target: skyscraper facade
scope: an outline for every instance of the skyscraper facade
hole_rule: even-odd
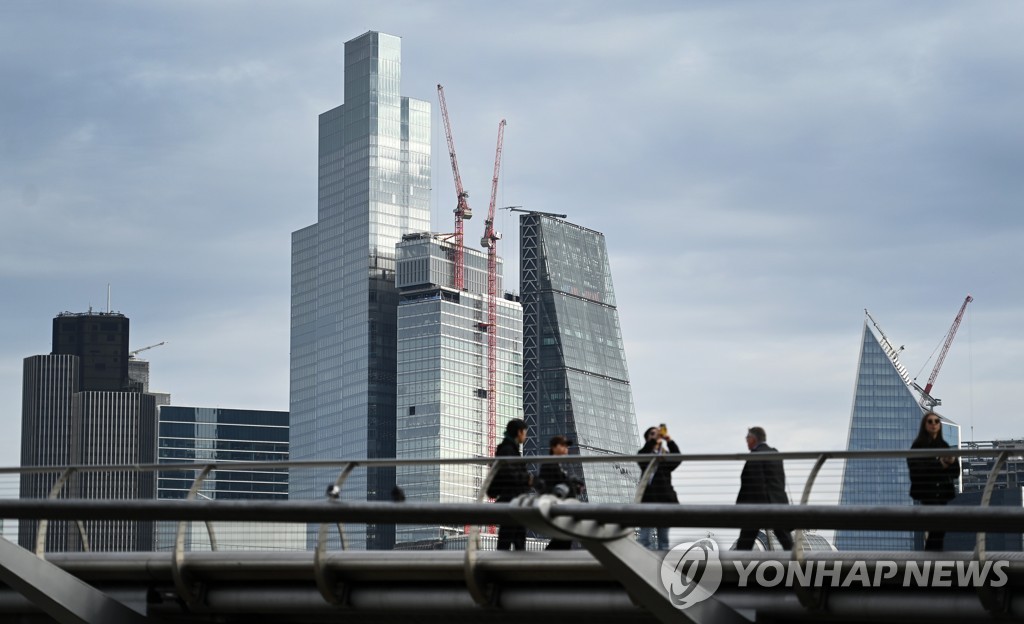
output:
[[[572,451],[584,456],[634,453],[641,444],[635,414],[604,235],[553,216],[527,212],[520,217],[521,302],[523,309],[523,387],[524,414],[530,429],[525,454],[547,454],[547,442],[553,435],[563,434],[578,441]],[[589,464],[573,467],[585,480],[588,501],[631,503],[640,472],[634,464]]]
[[[158,464],[189,464],[288,461],[288,412],[277,411],[173,406],[162,406],[159,411],[158,436]],[[239,469],[223,468],[212,471],[204,480],[198,494],[199,498],[214,500],[286,500],[288,496],[288,471],[284,469]],[[252,522],[216,523],[216,538],[219,549],[241,548],[257,550],[305,548],[305,529],[288,524]],[[161,471],[157,481],[157,497],[161,499],[185,499],[200,470],[183,468],[179,471]],[[185,549],[208,549],[210,544],[204,523],[191,523],[186,539]],[[155,550],[169,550],[173,548],[178,523],[160,522],[157,527]]]
[[[877,335],[865,321],[862,335],[861,348],[848,440],[848,450],[908,450],[916,437],[924,411],[911,389],[911,379],[896,350],[883,334]],[[904,458],[847,460],[842,479],[840,505],[911,505],[909,472]],[[897,551],[914,550],[914,531],[868,531],[838,530],[834,541],[839,550]],[[953,447],[958,447],[960,440],[959,426],[943,418],[943,437]]]
[[[389,457],[395,456],[397,290],[394,283],[395,247],[404,233],[430,230],[430,104],[400,95],[401,39],[370,31],[344,44],[344,104],[322,114],[319,121],[319,191],[317,223],[292,233],[291,359],[290,366],[291,455],[294,460]],[[346,482],[341,496],[347,500],[376,500],[388,497],[394,484],[394,468],[355,472]],[[310,498],[321,496],[338,471],[298,470],[292,472],[291,497]],[[348,537],[350,547],[391,548],[394,540],[393,528],[373,526],[349,528]]]
[[[25,358],[24,367],[21,462],[23,466],[129,465],[155,462],[156,398],[142,391],[142,385],[128,379],[128,319],[119,313],[82,313],[63,313],[54,318],[52,354]],[[151,550],[152,546],[152,523],[106,520],[84,522],[84,533],[73,523],[55,522],[47,530],[46,550],[83,550],[102,551]],[[60,497],[116,499],[153,498],[155,492],[153,475],[126,470],[101,472],[81,471],[71,476],[61,490]],[[21,498],[46,498],[59,477],[54,473],[22,476]],[[37,522],[25,521],[19,527],[19,544],[34,549]]]
[[[464,291],[454,290],[453,244],[426,233],[408,236],[397,246],[398,324],[398,374],[397,455],[398,459],[434,459],[491,455],[508,419],[522,417],[522,313],[519,303],[503,295],[496,302],[498,337],[496,389],[497,395],[494,430],[489,430],[487,358],[487,255],[466,247],[464,251]],[[399,466],[396,479],[408,500],[418,502],[474,502],[485,475],[486,466]],[[421,541],[453,538],[463,534],[464,526],[408,525],[397,527],[397,545]],[[497,293],[503,292],[499,259]]]

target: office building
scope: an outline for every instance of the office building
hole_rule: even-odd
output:
[[[523,309],[523,395],[525,420],[531,429],[525,454],[547,454],[547,441],[556,434],[563,434],[578,442],[569,452],[583,456],[635,453],[642,443],[638,431],[604,235],[553,216],[527,212],[520,217],[521,302]],[[631,503],[640,473],[636,465],[630,462],[625,464],[590,463],[571,467],[586,481],[586,498],[593,502]]]
[[[879,330],[878,336],[865,320],[862,334],[861,347],[847,446],[848,450],[909,450],[917,435],[924,412],[912,390],[909,374],[899,358],[899,353]],[[909,474],[905,458],[848,460],[845,465],[842,479],[840,505],[911,505]],[[914,532],[908,530],[872,531],[837,530],[834,543],[839,550],[901,551],[914,550]],[[943,437],[951,447],[958,447],[960,439],[959,425],[943,417]]]
[[[426,233],[409,235],[397,246],[398,326],[398,359],[397,458],[402,459],[433,459],[492,455],[507,420],[522,417],[522,307],[509,295],[497,299],[498,337],[496,388],[497,392],[495,429],[488,430],[487,363],[487,255],[471,248],[464,248],[464,291],[454,290],[453,244]],[[470,503],[476,501],[487,467],[483,465],[399,466],[396,480],[410,502],[449,502]],[[464,526],[406,525],[397,527],[397,544],[430,543],[464,534]],[[500,259],[497,292],[502,292]]]
[[[128,318],[116,312],[74,314],[65,312],[54,318],[52,354],[27,357],[24,362],[21,465],[25,466],[126,465],[155,462],[156,400],[128,378]],[[153,535],[151,522],[106,521],[85,521],[81,532],[76,524],[61,521],[49,523],[45,549],[52,551],[126,551],[151,549]],[[102,472],[80,471],[69,478],[60,493],[61,498],[131,499],[155,497],[154,475],[127,470]],[[21,498],[46,498],[58,480],[58,473],[22,475],[20,490]],[[19,525],[19,544],[34,549],[37,521],[25,521]]]
[[[430,230],[430,103],[401,96],[401,39],[384,33],[368,32],[344,44],[344,104],[319,115],[319,186],[317,222],[292,234],[292,258],[290,394],[290,449],[293,460],[357,459],[395,456],[397,291],[394,283],[395,247],[403,234]],[[346,500],[387,500],[394,485],[394,468],[355,471],[346,482],[341,497]],[[323,496],[326,485],[333,482],[341,468],[292,471],[290,497],[306,499]],[[349,546],[388,549],[394,544],[393,527],[373,525],[348,527]]]
[[[159,412],[158,435],[158,462],[162,464],[190,464],[288,461],[288,412],[176,406],[162,406]],[[208,473],[197,493],[197,498],[208,500],[286,500],[288,496],[288,471],[284,469],[242,469],[218,468]],[[264,550],[278,549],[297,550],[305,549],[305,526],[281,523],[246,522],[216,522],[214,526],[218,550],[233,549]],[[185,499],[201,469],[183,469],[179,471],[160,471],[157,481],[157,496],[161,499]],[[189,550],[208,550],[211,546],[205,523],[192,521],[187,528],[185,548]],[[173,548],[178,523],[158,522],[155,550],[169,550]]]
[[[994,489],[1019,490],[1024,486],[1024,439],[1013,440],[977,441],[963,442],[961,448],[969,450],[995,450],[1007,452],[1007,457],[1002,467],[995,476]],[[961,459],[963,492],[982,492],[986,485],[996,464],[997,456],[991,455],[980,456],[964,455]]]

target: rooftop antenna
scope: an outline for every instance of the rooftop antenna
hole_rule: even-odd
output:
[[[111,312],[111,286],[109,282],[107,285],[107,313],[110,314]]]

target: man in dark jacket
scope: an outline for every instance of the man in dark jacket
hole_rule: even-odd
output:
[[[661,460],[654,470],[641,498],[641,503],[678,503],[678,497],[672,485],[672,473],[680,464],[680,460]],[[637,454],[680,454],[678,446],[668,434],[663,426],[648,428],[644,435],[645,443]],[[640,529],[639,543],[651,549],[667,550],[669,546],[669,527],[645,527]],[[642,476],[650,462],[638,462]]]
[[[537,486],[541,493],[558,495],[564,498],[576,498],[583,489],[583,482],[574,475],[568,475],[559,463],[543,463],[540,468],[539,477],[542,486]],[[574,442],[562,435],[556,435],[549,440],[549,454],[553,456],[568,456],[569,448]],[[570,550],[572,542],[568,540],[551,539],[545,550]]]
[[[524,463],[506,463],[499,468],[487,493],[495,498],[496,503],[508,503],[518,496],[530,491],[532,476]],[[496,447],[495,457],[521,457],[521,445],[525,442],[527,435],[527,425],[522,419],[512,419],[507,424],[504,440]],[[500,525],[498,533],[497,550],[525,550],[526,540],[526,529],[520,525]]]
[[[786,492],[784,467],[782,460],[766,460],[764,461],[746,461],[741,474],[741,486],[736,500],[737,504],[789,504]],[[748,449],[755,453],[778,451],[766,444],[766,431],[760,427],[753,427],[748,430],[746,438]],[[742,528],[735,547],[736,550],[751,550],[760,528]],[[790,530],[775,528],[774,532],[777,539],[784,550],[791,550],[793,545]]]

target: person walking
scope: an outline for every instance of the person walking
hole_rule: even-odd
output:
[[[564,498],[576,498],[581,492],[584,486],[582,481],[574,475],[567,475],[560,463],[543,463],[540,468],[539,477],[541,493],[558,495]],[[569,447],[573,445],[573,441],[562,435],[556,435],[549,440],[549,454],[553,456],[567,456],[569,452]],[[572,542],[568,540],[551,539],[545,550],[567,550],[571,549]]]
[[[789,504],[786,492],[784,467],[782,460],[747,460],[741,474],[741,484],[736,503],[741,504]],[[746,440],[749,451],[753,453],[778,452],[766,443],[766,431],[760,427],[752,427],[747,431]],[[740,534],[735,546],[735,550],[752,550],[760,528],[741,528]],[[775,536],[784,550],[791,550],[793,546],[790,530],[774,528]]]
[[[680,464],[682,460],[661,460],[654,470],[641,498],[641,503],[678,503],[678,497],[672,485],[672,473]],[[644,432],[644,445],[637,454],[680,454],[679,447],[670,437],[665,426],[651,427]],[[669,527],[645,527],[640,529],[638,541],[642,545],[653,550],[667,550],[669,546]],[[650,462],[638,462],[642,476]]]
[[[944,456],[942,457],[911,457],[907,459],[911,483],[910,496],[921,505],[945,505],[956,496],[955,480],[961,470],[956,457]],[[950,445],[943,439],[941,417],[930,410],[923,416],[919,426],[919,431],[910,449],[948,449]],[[928,530],[923,548],[927,551],[943,551],[945,531]]]
[[[518,496],[530,491],[532,476],[524,463],[502,463],[488,490],[488,495],[495,497],[495,503],[508,503]],[[522,457],[521,448],[527,438],[527,424],[521,419],[512,419],[507,424],[504,438],[495,450],[495,457]],[[504,524],[499,527],[497,550],[525,550],[526,542],[526,529],[521,525],[512,525]]]

